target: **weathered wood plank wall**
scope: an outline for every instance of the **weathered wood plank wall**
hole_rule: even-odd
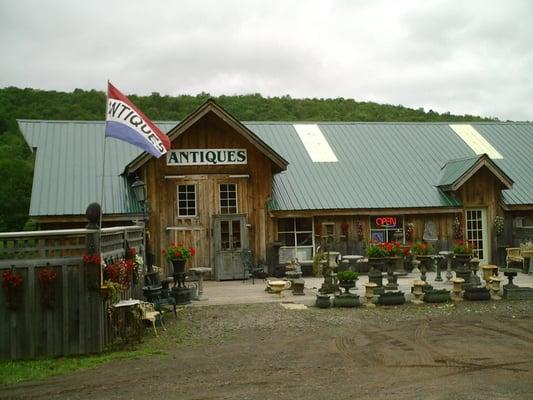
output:
[[[98,232],[93,230],[64,230],[46,233],[35,231],[33,237],[25,231],[21,237],[16,234],[0,234],[0,276],[4,271],[12,268],[23,276],[23,280],[18,307],[14,310],[8,309],[5,291],[0,288],[0,359],[20,359],[101,352],[112,338],[107,316],[107,308],[111,305],[102,299],[98,290],[88,288],[82,257],[86,250],[86,236]],[[142,255],[143,241],[143,229],[136,227],[103,229],[101,247],[103,256],[116,258],[125,256],[125,246],[136,248]],[[57,279],[52,286],[53,308],[47,308],[42,303],[42,288],[38,281],[38,273],[44,267],[53,268],[57,273]],[[142,290],[140,282],[122,294],[122,298],[142,298]]]
[[[249,246],[260,259],[266,257],[267,219],[267,201],[271,196],[273,163],[246,139],[236,132],[228,124],[213,114],[204,117],[173,141],[172,149],[246,148],[249,162],[245,165],[167,166],[165,158],[149,160],[142,168],[141,174],[147,185],[150,208],[149,228],[156,258],[156,265],[168,268],[166,260],[161,256],[161,252],[171,241],[182,240],[189,244],[197,244],[197,256],[187,263],[187,267],[200,266],[214,266],[214,253],[212,245],[212,215],[220,214],[219,195],[219,185],[223,183],[232,183],[237,184],[238,213],[247,215],[247,221],[250,225],[249,236]],[[178,216],[177,205],[177,188],[178,184],[195,184],[197,189],[197,217],[185,218]]]

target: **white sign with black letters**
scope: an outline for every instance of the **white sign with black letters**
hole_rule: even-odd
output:
[[[224,165],[247,164],[247,149],[231,149],[176,149],[168,151],[167,156],[167,165],[172,166],[207,165]]]

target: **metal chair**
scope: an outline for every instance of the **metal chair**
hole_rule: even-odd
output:
[[[512,263],[521,263],[522,265],[522,270],[524,270],[525,269],[524,258],[521,254],[521,249],[519,248],[506,248],[506,265],[508,269]]]
[[[247,272],[252,278],[252,283],[255,284],[255,278],[258,273],[264,273],[264,266],[255,264],[255,259],[252,251],[248,249],[242,250],[241,255],[241,260],[244,268],[243,275],[243,284],[247,278]]]

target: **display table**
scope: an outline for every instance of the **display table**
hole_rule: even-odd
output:
[[[357,264],[358,261],[363,259],[365,257],[361,255],[343,255],[342,258],[342,260],[348,260],[348,261],[350,265],[350,270],[354,272],[359,272],[356,264]]]
[[[533,248],[527,247],[526,249],[522,248],[520,253],[523,258],[526,259],[526,258],[530,260],[529,261],[528,275],[533,275]]]
[[[110,320],[115,338],[121,338],[126,343],[130,343],[134,340],[138,340],[139,344],[142,340],[142,312],[140,306],[140,300],[132,299],[127,300],[123,300],[115,304],[110,307]]]

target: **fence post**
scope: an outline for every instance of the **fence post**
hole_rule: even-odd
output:
[[[87,295],[89,306],[85,318],[87,322],[85,326],[89,332],[90,338],[86,344],[85,351],[94,352],[100,352],[104,350],[105,343],[104,336],[104,332],[106,324],[105,319],[104,305],[100,296],[99,287],[88,291],[86,283],[85,288]],[[86,213],[86,217],[88,221],[86,228],[94,231],[87,233],[86,240],[86,254],[101,254],[101,232],[99,224],[101,208],[98,203],[91,203],[87,208]],[[97,282],[100,287],[103,283],[103,272],[98,265]],[[83,269],[87,266],[82,265]]]

